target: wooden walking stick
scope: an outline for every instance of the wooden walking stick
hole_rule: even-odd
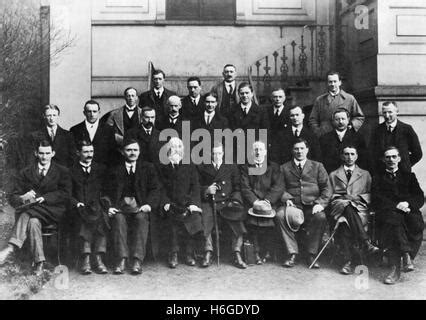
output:
[[[216,208],[215,195],[213,194],[211,195],[212,203],[213,216],[215,231],[216,249],[217,266],[221,265],[220,264],[219,260],[220,256],[219,232],[218,227],[217,215]]]

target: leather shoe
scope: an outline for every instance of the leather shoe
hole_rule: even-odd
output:
[[[172,252],[170,255],[168,263],[170,268],[176,268],[178,264],[178,256],[177,252]]]
[[[296,262],[296,254],[291,254],[287,260],[283,263],[283,266],[287,268],[291,268],[295,266]]]
[[[5,264],[8,259],[12,254],[14,251],[14,250],[13,246],[9,245],[6,248],[0,251],[0,266],[4,264]]]
[[[259,253],[256,253],[255,256],[255,261],[257,262],[254,262],[258,265],[262,265],[263,263],[263,261],[260,256]]]
[[[95,271],[100,274],[107,274],[108,272],[108,271],[102,260],[102,258],[101,254],[96,254],[95,257]]]
[[[365,246],[367,253],[372,254],[378,253],[380,250],[379,248],[373,245],[370,241],[366,241]]]
[[[392,285],[399,281],[400,277],[400,270],[399,266],[394,265],[391,267],[391,271],[385,279],[384,282],[385,284]]]
[[[81,267],[81,273],[84,275],[88,275],[92,273],[90,262],[90,254],[86,254],[83,259]]]
[[[212,251],[206,251],[206,252],[202,261],[201,266],[201,267],[205,268],[210,266],[212,258]]]
[[[131,273],[134,275],[137,275],[142,273],[141,261],[139,259],[135,258],[133,260],[133,264],[131,269]]]
[[[34,270],[34,274],[37,276],[41,276],[43,274],[44,270],[44,261],[43,261],[36,263],[36,265]]]
[[[234,261],[234,265],[238,268],[242,269],[246,269],[247,267],[247,265],[243,260],[240,253],[236,251],[235,254]]]
[[[307,260],[308,267],[311,266],[311,265],[315,259],[315,256],[313,255],[309,255],[308,259]],[[319,263],[318,262],[317,260],[312,266],[312,269],[319,269],[320,267]]]
[[[414,266],[411,260],[409,253],[404,253],[403,256],[403,260],[402,258],[403,264],[403,271],[405,272],[409,272],[414,271]]]
[[[340,271],[340,273],[344,275],[348,275],[353,274],[354,271],[353,270],[352,266],[351,261],[347,261],[349,262],[346,262]]]
[[[126,262],[126,258],[122,258],[119,263],[115,268],[113,272],[113,273],[117,275],[122,274],[124,273]]]

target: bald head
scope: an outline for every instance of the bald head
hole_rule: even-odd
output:
[[[167,101],[167,111],[168,115],[172,118],[175,118],[179,116],[179,114],[182,104],[181,105],[181,100],[178,96],[174,95],[172,96],[170,96]]]

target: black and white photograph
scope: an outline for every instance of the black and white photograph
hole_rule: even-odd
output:
[[[426,238],[424,234],[426,170],[423,154],[426,144],[426,0],[0,0],[0,300],[138,300],[161,301],[161,307],[155,308],[155,318],[266,318],[267,311],[262,302],[320,300],[422,300],[426,298]]]

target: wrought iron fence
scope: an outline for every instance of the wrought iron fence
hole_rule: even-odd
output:
[[[289,39],[284,35],[285,42],[282,46],[271,53],[259,59],[249,66],[249,71],[256,87],[256,92],[265,95],[269,94],[273,83],[279,83],[284,87],[301,83],[305,83],[310,80],[321,80],[323,79],[331,64],[330,50],[333,37],[333,25],[305,25],[300,32],[300,36],[296,39]]]

